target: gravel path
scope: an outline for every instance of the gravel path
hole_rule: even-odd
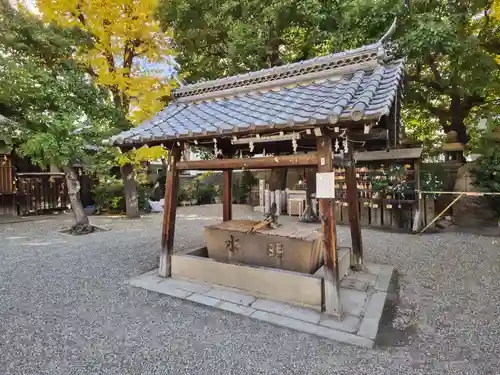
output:
[[[363,230],[366,260],[394,265],[400,273],[401,302],[394,324],[412,334],[404,344],[370,350],[334,343],[318,338],[132,287],[125,284],[126,280],[156,267],[160,233],[161,215],[152,215],[139,220],[129,221],[117,218],[95,218],[93,223],[112,229],[82,237],[76,237],[58,233],[57,229],[70,222],[70,217],[0,226],[0,374],[42,375],[77,374],[308,374],[500,374],[500,241],[492,237],[450,233],[415,236]],[[176,249],[198,246],[203,240],[203,225],[217,220],[222,210],[216,206],[181,208],[177,220]],[[347,227],[339,227],[339,237],[342,244],[349,242]],[[235,216],[255,215],[244,207],[235,207]]]

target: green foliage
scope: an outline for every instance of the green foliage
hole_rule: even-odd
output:
[[[192,192],[190,188],[190,184],[186,185],[180,185],[177,192],[177,196],[178,202],[187,201],[191,201],[189,200],[193,199]]]
[[[119,150],[116,160],[118,165],[121,166],[128,164],[132,164],[135,170],[144,169],[143,166],[147,165],[147,163],[166,158],[169,152],[161,146],[157,146],[149,147],[147,144],[137,149],[133,148],[133,149],[122,153]]]
[[[123,184],[120,180],[116,179],[112,179],[107,181],[99,183],[93,190],[93,196],[97,213],[120,213],[124,211],[125,207],[125,202],[123,198]]]
[[[403,7],[403,2],[395,0],[386,0],[376,3],[366,0],[345,1],[344,24],[344,39],[350,40],[357,44],[368,40],[373,41],[377,40],[376,32],[379,25],[388,25],[396,14],[398,18],[398,29],[394,37],[397,53],[406,58],[405,117],[411,134],[414,138],[427,141],[430,148],[439,147],[437,131],[457,130],[460,142],[466,143],[471,136],[475,136],[474,126],[485,113],[498,113],[498,98],[500,90],[499,70],[495,57],[499,50],[500,34],[499,21],[494,19],[490,10],[492,5],[492,1],[480,0],[464,2],[445,2],[438,0],[410,2],[409,10]]]
[[[474,172],[475,176],[474,184],[488,192],[493,192],[497,193],[500,192],[500,144],[492,149],[485,155],[478,159]],[[490,196],[493,205],[499,214],[500,212],[500,196]]]
[[[178,190],[178,201],[186,201],[195,200],[197,204],[210,204],[215,203],[216,199],[220,196],[221,191],[219,185],[211,183],[207,183],[206,178],[212,175],[212,172],[207,172],[195,178],[187,184],[180,186]]]
[[[96,209],[99,214],[107,213],[114,214],[120,214],[124,213],[126,208],[124,196],[124,188],[122,179],[110,178],[101,181],[93,190],[93,195]],[[139,209],[141,212],[146,213],[150,212],[150,207],[148,201],[152,188],[147,184],[138,184],[137,189],[137,194]]]
[[[208,2],[200,0],[165,0],[160,3],[158,15],[163,27],[172,27],[179,52],[178,60],[190,81],[215,78],[282,64],[287,62],[310,58],[323,51],[328,38],[328,32],[335,29],[340,18],[337,2],[330,0],[325,1],[315,0],[285,0],[281,1],[261,0],[234,1],[230,0],[217,0]]]
[[[200,183],[196,185],[196,187],[194,190],[194,198],[198,204],[210,204],[215,203],[215,200],[218,195],[218,185]]]
[[[246,189],[242,186],[237,184],[233,184],[232,187],[232,202],[237,204],[244,203],[247,197],[247,189]]]
[[[381,198],[386,194],[398,193],[403,197],[410,194],[414,192],[414,186],[407,182],[407,175],[406,170],[403,165],[393,164],[387,169],[382,170],[377,174],[376,178],[371,181],[373,191],[382,194]]]
[[[214,156],[214,154],[213,149],[208,149],[205,147],[193,147],[193,151],[199,156],[201,160],[211,160]]]
[[[76,44],[86,41],[75,31],[61,30],[49,25],[45,25],[34,17],[12,10],[4,0],[0,0],[0,108],[0,112],[13,121],[5,131],[15,135],[14,142],[18,144],[20,153],[29,157],[42,168],[52,164],[61,167],[77,162],[85,163],[90,155],[88,151],[100,143],[103,138],[111,135],[113,126],[120,118],[111,105],[108,92],[93,85],[89,75],[71,59]]]
[[[495,57],[499,54],[500,36],[499,22],[489,11],[493,2],[484,0],[450,2],[440,0],[410,1],[408,10],[402,0],[383,0],[375,2],[371,0],[323,1],[315,0],[248,0],[236,2],[231,0],[204,1],[200,0],[161,0],[158,15],[164,27],[172,26],[180,54],[178,59],[189,82],[205,80],[279,65],[375,42],[385,33],[396,16],[398,17],[397,31],[393,37],[395,53],[406,58],[405,107],[405,120],[412,137],[424,141],[429,148],[439,147],[438,131],[456,130],[462,143],[467,142],[467,134],[484,114],[498,113],[498,99],[500,91],[499,69]]]
[[[420,178],[421,190],[426,191],[443,191],[444,186],[448,183],[450,176],[449,172],[444,168],[442,164],[434,163],[436,164],[427,164],[423,166],[420,171]],[[436,200],[439,196],[439,194],[434,194],[432,195]]]
[[[243,186],[250,191],[252,186],[256,185],[258,182],[257,178],[254,176],[252,172],[248,170],[244,170],[242,173],[241,184]]]
[[[479,142],[477,150],[481,155],[476,162],[474,169],[474,179],[473,184],[485,191],[499,193],[500,189],[500,120],[496,119],[488,123],[488,128],[487,130]],[[500,213],[500,196],[489,196],[495,209]]]
[[[258,181],[252,173],[251,171],[245,170],[242,173],[240,185],[233,184],[233,200],[237,203],[243,203],[248,201],[252,186],[254,186]]]

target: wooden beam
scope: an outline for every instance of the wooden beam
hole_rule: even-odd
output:
[[[295,125],[293,128],[288,125],[278,125],[253,128],[251,127],[244,130],[238,131],[225,132],[222,134],[218,132],[198,133],[190,135],[186,134],[179,136],[175,136],[151,139],[145,139],[133,141],[129,140],[124,143],[112,143],[123,150],[129,150],[135,147],[140,147],[145,144],[150,146],[154,146],[163,144],[165,147],[169,148],[177,142],[190,142],[199,141],[200,144],[206,141],[211,141],[215,137],[220,143],[226,139],[230,142],[229,137],[235,136],[240,137],[245,137],[255,135],[270,135],[279,131],[288,132],[298,132],[309,129],[313,133],[315,128],[320,128],[325,134],[327,127],[331,129],[332,125],[327,123],[319,123],[312,126],[307,124],[303,125]],[[343,121],[334,126],[339,128],[337,135],[342,133],[346,129],[353,130],[353,138],[361,137],[365,140],[378,139],[387,139],[386,135],[381,133],[386,129],[379,126],[372,128],[371,134],[375,129],[375,138],[363,134],[363,123],[348,121]],[[375,119],[367,121],[377,121]],[[376,132],[380,129],[380,133]]]
[[[363,249],[360,224],[357,183],[356,178],[356,169],[353,155],[352,144],[348,150],[347,159],[346,174],[347,196],[350,228],[352,245],[353,259],[353,263],[351,267],[357,270],[361,270],[363,263]]]
[[[322,226],[324,246],[324,267],[325,271],[324,282],[324,307],[326,312],[339,318],[343,316],[340,300],[339,287],[339,279],[338,260],[336,248],[336,227],[334,205],[334,198],[319,198],[320,214],[322,222]],[[322,136],[317,139],[318,167],[318,172],[333,172],[332,138],[326,136]]]
[[[388,139],[389,133],[388,135],[388,130],[384,128],[378,128],[370,127],[369,133],[359,132],[349,132],[350,136],[350,139],[357,141],[365,141],[380,140],[384,140]]]
[[[215,170],[238,169],[268,169],[280,167],[316,167],[318,162],[317,155],[315,152],[305,154],[274,156],[258,157],[254,158],[198,160],[178,162],[176,166],[178,171],[195,170]],[[410,160],[419,158],[422,152],[422,148],[416,148],[412,149],[395,149],[388,151],[374,151],[354,152],[355,161],[394,160],[392,159],[405,160]],[[342,165],[342,161],[340,157],[335,154],[334,165]]]
[[[190,170],[222,170],[245,169],[262,169],[284,167],[290,167],[313,166],[317,165],[317,155],[310,153],[308,154],[304,154],[280,156],[273,156],[252,158],[234,159],[222,159],[202,160],[178,162],[175,168],[179,171]]]
[[[423,148],[414,148],[398,149],[374,151],[358,152],[354,152],[354,157],[356,161],[382,161],[395,160],[402,161],[407,160],[409,161],[420,158],[423,150]]]
[[[223,222],[232,220],[232,170],[224,170],[223,175]]]
[[[165,192],[163,225],[162,234],[162,246],[160,255],[159,276],[162,277],[169,277],[171,274],[171,258],[173,251],[177,202],[177,191],[179,183],[179,173],[176,169],[176,163],[180,160],[181,152],[181,147],[174,147],[168,155],[167,164],[167,168]]]

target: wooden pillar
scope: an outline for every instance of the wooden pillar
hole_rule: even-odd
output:
[[[223,173],[223,222],[232,220],[232,170],[224,170]]]
[[[164,212],[162,234],[162,246],[160,256],[159,277],[169,277],[171,274],[171,258],[173,251],[177,202],[177,193],[179,182],[179,174],[176,168],[176,163],[180,160],[181,150],[179,147],[174,147],[169,154],[167,160],[167,168],[165,189]]]
[[[412,232],[418,233],[422,227],[423,220],[424,216],[422,209],[422,195],[420,192],[421,188],[420,177],[420,160],[414,160],[414,172],[413,176],[416,183],[415,187],[417,191],[415,196],[416,202],[416,206],[413,225],[412,228]]]
[[[320,215],[322,226],[324,246],[324,280],[323,299],[325,311],[329,314],[342,318],[342,313],[339,290],[339,280],[338,261],[336,245],[336,226],[334,210],[334,198],[319,198]],[[333,172],[332,140],[327,136],[322,136],[317,139],[318,163],[318,173]]]
[[[358,203],[358,193],[356,177],[356,171],[355,162],[353,156],[353,148],[351,144],[348,150],[346,172],[346,176],[347,194],[349,223],[350,227],[352,245],[353,263],[351,267],[357,270],[361,270],[363,263],[363,250]]]

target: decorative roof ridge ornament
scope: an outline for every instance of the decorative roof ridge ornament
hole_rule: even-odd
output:
[[[387,31],[378,42],[377,44],[381,44],[382,45],[388,41],[394,33],[396,29],[397,23],[397,17],[395,17],[390,27]]]
[[[397,23],[397,17],[395,17],[391,25],[387,31],[377,43],[378,47],[377,52],[377,58],[379,63],[383,63],[391,58],[392,56],[390,48],[390,39],[394,33],[396,29]]]

